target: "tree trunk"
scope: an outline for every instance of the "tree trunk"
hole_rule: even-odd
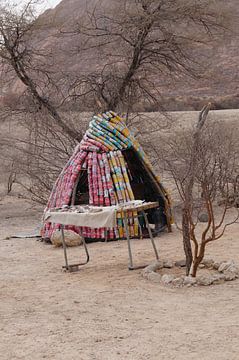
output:
[[[200,263],[196,260],[195,259],[192,263],[192,265],[190,271],[190,276],[195,277],[196,277],[197,271],[199,264]]]
[[[190,212],[188,211],[188,207],[193,205],[193,190],[197,168],[197,157],[198,145],[200,140],[199,135],[200,137],[200,132],[202,128],[205,123],[208,113],[210,109],[211,103],[208,103],[202,110],[199,115],[199,119],[198,120],[196,129],[193,136],[194,141],[191,154],[190,165],[188,173],[188,183],[185,189],[186,197],[184,201],[184,206],[182,212],[182,222],[183,238],[183,242],[186,259],[186,275],[196,276],[197,268],[203,257],[204,253],[203,249],[201,247],[199,258],[194,259],[194,263],[192,263],[193,259],[192,252],[190,237],[190,224],[189,220]],[[194,275],[191,274],[191,270],[192,272]]]
[[[203,242],[200,247],[199,254],[194,260],[192,263],[190,271],[190,275],[193,277],[196,277],[197,272],[199,264],[200,264],[204,257],[205,253],[205,248],[206,244],[207,243]]]
[[[39,92],[36,85],[32,79],[28,74],[23,64],[14,53],[13,49],[9,48],[8,50],[11,56],[11,62],[13,69],[14,67],[15,72],[18,77],[28,89],[32,96],[37,101],[39,105],[46,109],[49,114],[61,128],[61,129],[73,139],[79,142],[82,140],[82,136],[78,132],[78,131],[70,127],[65,120],[63,120],[59,113],[49,100],[44,98]]]
[[[182,213],[182,224],[183,238],[183,242],[184,250],[186,258],[186,275],[189,275],[190,270],[192,263],[192,259],[193,259],[192,255],[192,251],[190,239],[190,233],[189,224],[188,213],[186,208],[183,208]]]

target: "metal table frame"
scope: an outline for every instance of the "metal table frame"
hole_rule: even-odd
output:
[[[89,262],[90,258],[86,242],[84,237],[82,237],[82,241],[83,245],[86,255],[86,260],[85,262],[73,264],[69,265],[68,261],[67,252],[67,248],[65,240],[64,231],[64,225],[61,224],[60,226],[62,238],[62,242],[64,254],[65,262],[65,266],[62,266],[62,268],[69,272],[71,272],[79,270],[79,266],[81,266],[85,265]]]
[[[143,268],[148,265],[144,265],[134,266],[133,263],[133,258],[132,254],[130,234],[129,227],[128,223],[130,218],[138,218],[141,216],[144,218],[145,224],[148,231],[152,246],[157,260],[159,259],[159,256],[148,220],[147,214],[145,210],[154,208],[158,207],[158,202],[152,203],[144,203],[139,206],[123,209],[117,210],[122,214],[123,212],[123,222],[126,234],[127,243],[128,247],[129,259],[128,270],[134,270],[138,269]],[[90,258],[86,242],[84,237],[82,237],[83,246],[85,251],[86,256],[86,260],[81,263],[69,264],[68,259],[67,252],[67,248],[65,240],[64,229],[65,226],[62,224],[60,225],[62,240],[65,261],[65,265],[61,267],[68,272],[73,272],[79,270],[79,267],[85,265],[89,262]],[[141,227],[139,222],[140,232],[142,233]],[[137,211],[137,215],[133,215],[136,213]]]
[[[134,270],[146,267],[148,265],[143,265],[135,266],[133,265],[133,261],[131,245],[131,241],[129,232],[129,228],[128,223],[129,217],[127,214],[127,213],[129,210],[125,211],[124,212],[124,219],[123,217],[124,227],[126,232],[126,236],[127,240],[129,257],[129,262],[128,269],[130,270]],[[142,215],[145,221],[146,227],[148,231],[152,246],[157,260],[159,260],[159,256],[155,243],[152,233],[149,223],[148,219],[147,214],[144,210],[139,211]],[[140,214],[138,215],[137,213],[137,216],[130,216],[131,218],[138,217],[139,219]]]

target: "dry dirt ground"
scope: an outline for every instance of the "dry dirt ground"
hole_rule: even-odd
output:
[[[125,241],[89,244],[91,260],[79,273],[62,273],[63,257],[62,249],[57,249],[32,239],[5,239],[11,234],[32,229],[39,221],[41,209],[32,207],[23,200],[5,196],[0,203],[1,222],[0,235],[0,360],[22,359],[27,360],[49,359],[53,360],[143,360],[147,359],[154,360],[235,360],[239,359],[239,280],[209,287],[202,287],[174,289],[149,282],[141,277],[141,270],[127,271],[127,245]],[[224,240],[209,246],[207,254],[216,260],[233,259],[239,264],[239,248],[238,225],[233,225],[227,233]],[[174,229],[172,234],[165,234],[156,240],[162,258],[177,260],[183,257],[180,234]],[[136,263],[151,262],[154,258],[148,239],[134,241],[134,254]],[[69,255],[72,261],[82,254],[82,248],[69,249]]]
[[[32,239],[8,239],[9,235],[32,230],[39,222],[43,209],[31,205],[22,199],[11,196],[1,196],[0,205],[0,360],[36,360],[40,359],[59,360],[174,360],[239,360],[239,280],[209,287],[174,289],[151,283],[141,277],[141,270],[131,272],[127,270],[127,245],[125,241],[89,244],[91,260],[80,272],[72,274],[62,273],[61,268],[64,262],[62,249],[57,249]],[[218,260],[234,259],[239,264],[239,225],[233,225],[226,234],[224,239],[208,247],[208,256]],[[172,234],[165,234],[156,240],[162,259],[178,260],[183,258],[181,236],[175,228]],[[135,263],[148,263],[155,260],[149,241],[146,239],[133,242]],[[197,119],[197,113],[173,113],[177,126],[187,127],[193,118]],[[238,111],[229,111],[211,112],[218,119],[235,121],[238,127]],[[69,255],[72,262],[83,255],[82,248],[69,249]],[[7,179],[3,170],[0,174],[0,185]],[[6,131],[11,133],[15,129],[9,126]],[[0,190],[0,195],[6,192],[5,188]],[[5,131],[1,127],[1,134]]]

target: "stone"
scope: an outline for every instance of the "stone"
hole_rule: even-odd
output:
[[[196,278],[191,276],[185,276],[183,280],[184,285],[189,286],[195,285],[196,283]]]
[[[177,261],[175,263],[176,268],[177,267],[186,267],[186,259],[181,260]]]
[[[66,245],[70,247],[77,246],[82,244],[82,237],[78,234],[73,231],[69,230],[64,230],[64,234],[65,240]],[[62,246],[62,235],[60,230],[55,230],[57,231],[54,231],[51,237],[51,241],[52,243],[55,247],[59,247]]]
[[[206,266],[204,267],[211,268],[212,268],[214,264],[214,260],[209,258],[204,258],[201,263],[202,264]]]
[[[158,260],[156,261],[152,264],[154,268],[154,271],[159,270],[163,268],[163,261]]]
[[[174,278],[172,281],[172,285],[176,287],[180,287],[183,286],[184,282],[184,281],[183,277],[178,277],[180,278]]]
[[[148,279],[148,275],[152,272],[150,270],[150,272],[145,269],[142,271],[142,275],[144,279],[145,278]]]
[[[155,283],[160,283],[161,281],[161,275],[157,273],[153,272],[152,272],[147,275],[147,279]]]
[[[225,275],[221,273],[217,273],[219,274],[213,274],[212,279],[213,277],[213,284],[219,284],[225,281]]]
[[[223,272],[229,268],[230,266],[235,265],[234,261],[233,260],[229,260],[231,261],[223,262],[221,263],[218,269],[219,272]]]
[[[212,266],[214,268],[212,269],[218,270],[221,264],[220,262],[214,262]]]
[[[170,260],[167,260],[163,262],[163,267],[166,268],[173,268],[175,264],[174,262]]]
[[[143,271],[143,273],[149,273],[154,272],[163,268],[163,262],[161,261],[155,261],[155,262],[147,266]]]
[[[210,275],[201,275],[197,277],[196,280],[197,284],[199,285],[208,286],[212,284],[213,282],[213,277]]]
[[[205,258],[199,266],[201,268],[218,269],[218,273],[211,273],[207,271],[207,274],[200,275],[196,278],[191,276],[182,276],[178,277],[175,275],[167,274],[161,275],[155,271],[165,268],[171,268],[175,265],[176,266],[181,267],[185,266],[186,260],[177,261],[174,265],[174,262],[170,260],[160,261],[156,261],[151,264],[144,269],[142,273],[143,277],[155,283],[162,283],[165,285],[171,285],[175,287],[180,287],[184,286],[188,287],[201,285],[204,286],[208,286],[212,284],[220,284],[225,281],[231,281],[239,277],[239,267],[236,266],[233,260],[220,262],[215,262],[209,258]]]
[[[208,222],[209,218],[207,213],[201,213],[200,215],[199,213],[198,220],[203,223],[204,223]]]
[[[168,284],[172,283],[173,279],[174,281],[174,277],[173,275],[165,274],[164,274],[161,279],[161,280],[164,284]]]
[[[227,270],[225,270],[223,274],[224,274],[225,278],[225,281],[230,281],[234,280],[239,276],[235,273]]]
[[[235,273],[237,276],[239,273],[239,268],[234,264],[232,265],[231,265],[225,270],[228,271]]]
[[[147,267],[143,269],[142,274],[144,278],[147,274],[148,274],[152,272],[153,272],[152,267],[151,266],[147,266]]]
[[[234,264],[231,265],[224,270],[223,273],[225,276],[225,280],[227,281],[231,281],[237,278],[238,278],[239,274],[239,268]]]
[[[200,263],[198,266],[198,268],[203,269],[206,267],[204,264]]]

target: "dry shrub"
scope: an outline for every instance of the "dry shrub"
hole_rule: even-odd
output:
[[[209,242],[218,240],[223,236],[228,226],[238,221],[238,212],[235,207],[235,201],[231,200],[233,195],[235,200],[238,196],[239,145],[239,132],[236,123],[220,122],[205,122],[206,118],[202,112],[195,127],[190,127],[161,138],[158,145],[154,148],[159,160],[159,166],[166,172],[170,174],[176,186],[181,203],[182,224],[181,229],[183,233],[184,247],[187,260],[187,270],[192,276],[196,276],[197,269],[204,256],[206,246]],[[207,214],[207,221],[203,230],[199,230],[198,226],[199,216],[202,212]],[[218,210],[218,201],[222,196],[224,201]],[[191,242],[193,245],[193,253],[191,249]],[[228,210],[233,209],[232,213]],[[205,108],[204,111],[209,109]]]
[[[8,189],[11,190],[13,183],[19,184],[24,191],[21,191],[22,195],[34,201],[45,204],[47,200],[53,184],[68,159],[71,155],[76,143],[70,136],[63,132],[61,128],[56,126],[47,116],[41,113],[34,114],[22,113],[19,120],[14,122],[14,133],[12,132],[2,140],[2,156],[5,162],[5,170],[8,175]]]

